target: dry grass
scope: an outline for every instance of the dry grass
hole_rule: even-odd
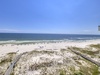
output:
[[[82,48],[74,47],[72,47],[68,49],[71,49],[82,52],[83,53],[93,56],[99,53],[100,51],[96,50],[98,51],[92,51],[91,48]]]
[[[3,56],[3,57],[0,62],[0,65],[7,64],[5,63],[11,62],[16,54],[17,53],[14,52],[10,53],[6,54],[8,55]]]
[[[37,70],[43,67],[48,67],[52,66],[52,63],[54,62],[43,62],[39,64],[34,64],[30,66],[29,67],[29,71]]]
[[[100,49],[100,44],[91,44],[90,47],[97,48],[95,49]]]
[[[60,75],[66,75],[66,70],[62,69],[60,71]]]
[[[92,63],[84,59],[79,56],[75,55],[74,57],[67,57],[66,52],[68,52],[72,54],[74,52],[72,52],[68,49],[72,49],[73,48],[73,49],[84,53],[90,55],[98,53],[96,52],[95,52],[88,50],[90,48],[82,48],[74,47],[70,47],[72,48],[65,49],[61,49],[61,50],[57,52],[53,51],[37,51],[35,50],[28,53],[27,53],[21,57],[21,59],[15,67],[19,67],[14,71],[15,74],[16,71],[20,71],[16,73],[22,73],[22,75],[26,75],[24,74],[28,71],[33,71],[31,72],[41,70],[41,74],[39,75],[67,75],[69,72],[69,75],[99,75],[100,73],[98,70],[98,67],[96,66]],[[59,61],[55,59],[57,58],[55,58],[51,60],[48,59],[47,61],[46,57],[42,57],[45,59],[41,61],[43,62],[39,62],[34,64],[33,61],[29,63],[28,61],[28,64],[26,63],[27,61],[27,60],[32,59],[30,58],[37,56],[42,55],[44,54],[48,54],[46,55],[52,54],[57,56],[61,56],[62,58],[59,59],[63,61],[64,62],[59,65],[58,62]],[[24,64],[27,64],[27,65],[28,68],[25,69],[25,68],[23,68],[27,66],[25,65]],[[23,64],[24,65],[22,67],[21,65],[19,66],[19,64]],[[87,64],[83,65],[85,63],[79,61],[83,61]],[[76,67],[76,65],[79,69],[77,71]],[[24,59],[25,57],[25,61],[23,61]],[[22,69],[23,69],[23,71],[21,71]],[[24,72],[24,70],[24,69],[26,70]],[[52,55],[51,56],[52,58]]]
[[[2,57],[0,57],[0,66],[1,70],[0,71],[0,75],[4,75],[5,72],[13,59],[16,54],[17,53],[11,52],[13,53],[8,53],[8,54]]]
[[[28,55],[32,55],[43,54],[52,54],[56,52],[54,51],[48,51],[44,50],[40,51],[34,50],[30,52],[29,51]]]

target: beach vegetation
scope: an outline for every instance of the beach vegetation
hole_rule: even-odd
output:
[[[33,64],[29,66],[29,71],[37,70],[43,67],[48,67],[52,66],[52,62],[43,62],[39,64]]]
[[[36,54],[40,54],[38,53],[45,54],[51,54],[55,53],[55,51],[51,51],[43,50],[40,51],[34,50],[28,53],[29,55],[33,54],[31,55]]]
[[[12,56],[16,55],[16,52],[9,52],[11,53],[7,53],[7,55]]]
[[[74,61],[78,64],[81,65],[83,64],[77,60]]]
[[[81,72],[85,75],[91,75],[89,74],[95,75],[99,75],[100,74],[98,66],[97,66],[89,61],[85,59],[82,60],[84,61],[88,64],[85,66],[80,66],[80,72]]]
[[[88,48],[83,48],[75,47],[71,47],[73,48],[69,48],[83,53],[87,53],[86,54],[94,56],[96,53],[97,55],[99,51],[93,51]]]
[[[41,71],[41,73],[39,74],[44,75],[68,75],[66,74],[73,75],[99,75],[100,73],[98,70],[98,67],[92,63],[88,61],[87,60],[82,58],[78,55],[74,54],[71,50],[68,49],[72,49],[73,51],[73,49],[80,52],[80,53],[84,53],[89,55],[92,56],[94,55],[96,51],[93,51],[88,48],[71,47],[70,47],[67,49],[61,49],[60,51],[46,50],[35,50],[28,52],[24,54],[23,55],[17,63],[17,65],[15,65],[13,73],[10,75],[15,75],[13,74],[18,72],[19,74],[20,72],[24,75],[26,74],[26,70],[29,71]],[[0,60],[0,63],[3,63],[1,64],[6,63],[4,64],[8,63],[12,63],[11,62],[13,58],[16,54],[16,52],[10,52],[12,53],[8,53],[5,58],[4,60],[3,58],[1,62]],[[36,56],[41,56],[39,57],[40,61],[39,62],[35,61],[37,62],[33,61],[35,60],[31,61],[31,57],[33,59],[32,57],[38,57]],[[41,55],[43,55],[44,54],[48,55],[51,54],[50,56],[51,57],[49,61],[49,58],[43,57],[43,61]],[[59,56],[57,58],[52,56],[51,55],[54,55]],[[26,67],[26,63],[28,68],[24,68]],[[21,66],[22,63],[24,67]],[[23,69],[23,71],[20,70]],[[68,56],[67,54],[68,52]],[[30,61],[27,61],[28,60]]]
[[[13,71],[10,75],[14,75]]]
[[[73,72],[75,71],[75,67],[74,66],[70,66],[70,71]]]
[[[95,49],[100,49],[100,44],[91,44],[90,47],[97,48]]]
[[[2,57],[0,57],[0,67],[3,67],[2,72],[1,70],[0,75],[3,75],[1,73],[5,74],[3,73],[6,71],[13,59],[16,54],[14,51],[14,53],[12,52],[10,53],[9,53]]]
[[[80,72],[76,72],[72,75],[85,75],[83,73],[79,71]]]
[[[60,71],[60,75],[66,75],[66,70],[62,69]]]
[[[61,52],[66,51],[66,49],[61,49]]]
[[[12,58],[3,58],[5,59],[1,59],[0,64],[1,65],[5,64],[12,61]]]
[[[12,60],[12,58],[7,56],[5,56],[5,57],[0,59],[0,67],[3,67],[1,71],[0,70],[0,75],[4,75],[5,72],[9,66]]]

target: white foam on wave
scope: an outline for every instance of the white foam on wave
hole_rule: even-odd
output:
[[[20,40],[22,41],[14,40],[2,41],[0,41],[0,44],[24,44],[25,42],[25,44],[38,43],[54,43],[61,42],[59,43],[64,42],[78,42],[87,41],[100,40],[100,39],[95,39],[87,40],[83,40],[83,38],[77,38],[80,40],[71,40],[67,39],[59,40]]]

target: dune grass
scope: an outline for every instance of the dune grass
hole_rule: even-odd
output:
[[[72,75],[85,75],[81,72],[76,72]]]
[[[71,49],[82,52],[83,53],[93,56],[96,54],[100,53],[99,52],[97,49],[97,51],[93,51],[89,48],[82,48],[74,47],[72,47],[68,49]]]
[[[90,47],[97,48],[95,49],[100,49],[100,44],[91,44]]]
[[[52,62],[43,62],[39,64],[34,64],[30,66],[29,67],[29,71],[37,70],[43,67],[48,67],[52,66]]]
[[[16,54],[15,52],[11,52],[11,53],[6,54],[8,55],[3,56],[3,59],[1,56],[0,65],[1,66],[2,66],[8,63],[12,63],[11,62]]]
[[[66,75],[66,70],[62,69],[60,71],[60,75]]]

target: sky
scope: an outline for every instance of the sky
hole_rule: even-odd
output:
[[[7,33],[49,33],[72,34],[100,34],[100,31],[98,31],[98,25],[100,25],[100,0],[0,0],[0,32]]]

